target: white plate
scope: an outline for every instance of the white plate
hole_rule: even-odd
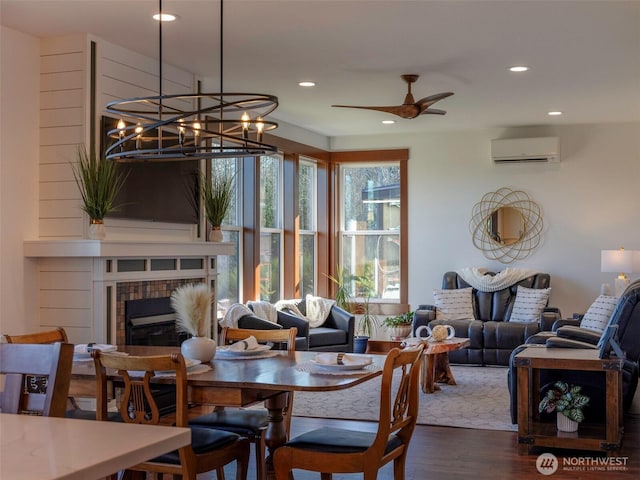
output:
[[[74,352],[73,359],[76,360],[90,359],[91,357],[91,352]],[[117,347],[115,346],[108,346],[108,347],[104,349],[98,348],[97,349],[105,353],[112,353],[117,352]]]
[[[319,363],[314,360],[310,361],[316,366],[323,369],[335,371],[346,371],[359,370],[363,369],[372,363],[372,359],[369,357],[367,363],[350,364],[346,365],[332,364],[325,364]]]
[[[250,350],[237,351],[233,350],[229,350],[229,347],[218,347],[217,352],[223,355],[230,356],[246,356],[257,355],[265,352],[271,349],[271,345],[258,345],[257,347]]]

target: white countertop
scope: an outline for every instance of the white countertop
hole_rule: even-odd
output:
[[[15,480],[51,480],[56,479],[81,480],[101,478],[190,443],[190,430],[186,428],[141,425],[99,421],[6,414],[0,414],[0,478]]]

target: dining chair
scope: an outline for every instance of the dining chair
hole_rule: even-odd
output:
[[[266,443],[265,434],[269,421],[267,409],[241,409],[216,407],[213,412],[190,420],[190,425],[220,429],[232,432],[246,436],[255,445],[256,475],[258,480],[266,480],[266,474],[264,461],[266,456]],[[266,330],[243,329],[226,327],[220,333],[220,342],[224,345],[244,340],[250,336],[254,337],[258,343],[275,343],[286,344],[288,353],[295,351],[295,342],[298,328]],[[285,431],[289,435],[293,402],[293,392],[288,392],[286,404],[283,412]]]
[[[18,413],[37,414],[54,417],[64,417],[65,415],[73,362],[74,345],[59,342],[52,344],[16,344],[4,343],[0,344],[0,373],[5,375],[4,389],[0,398],[0,410],[4,413]],[[40,382],[42,378],[46,378],[47,385],[46,390],[42,391]],[[26,377],[31,377],[33,381],[25,383]]]
[[[302,434],[292,439],[274,452],[274,468],[277,480],[288,480],[292,478],[292,469],[299,469],[320,472],[322,480],[330,480],[333,473],[355,473],[362,472],[364,480],[375,480],[381,467],[392,460],[394,461],[394,480],[404,480],[407,450],[416,424],[419,398],[419,379],[420,361],[423,345],[414,348],[401,350],[396,348],[389,352],[384,364],[380,394],[380,406],[377,432],[367,432],[331,427],[319,428]]]
[[[108,380],[107,369],[114,369],[122,379],[124,387],[119,411],[122,421],[129,423],[159,425],[161,417],[159,408],[152,393],[152,380],[159,370],[165,374],[175,374],[176,408],[175,427],[191,428],[191,444],[179,449],[129,468],[136,472],[150,472],[180,475],[186,480],[196,480],[196,474],[216,470],[220,480],[224,466],[234,461],[236,462],[236,480],[246,480],[250,447],[248,439],[234,433],[214,429],[189,426],[188,421],[187,375],[184,357],[180,354],[153,356],[126,356],[96,351],[92,353],[95,365],[97,386],[97,419],[101,421],[109,421],[107,408],[108,400]]]

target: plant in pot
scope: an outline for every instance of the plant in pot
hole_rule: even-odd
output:
[[[222,232],[220,228],[225,217],[233,200],[234,196],[235,176],[228,173],[213,174],[210,180],[203,175],[201,179],[201,194],[207,220],[211,227],[209,236],[209,240],[216,242],[222,241]]]
[[[359,320],[357,333],[354,339],[354,353],[365,353],[369,339],[377,329],[379,325],[378,319],[374,315],[370,313],[370,292],[368,292],[364,299],[362,307],[362,315]]]
[[[115,204],[116,198],[124,183],[128,174],[119,172],[115,162],[107,160],[103,157],[99,159],[95,152],[88,153],[84,146],[78,146],[77,162],[71,164],[74,177],[82,198],[82,210],[86,212],[90,219],[89,238],[102,240],[107,237],[104,227],[104,218],[109,212],[117,210],[119,206]]]
[[[170,301],[172,307],[176,313],[176,330],[192,336],[181,344],[181,353],[187,358],[204,362],[208,362],[215,356],[216,344],[210,337],[211,331],[211,306],[213,298],[213,294],[209,287],[203,283],[189,284],[178,287],[172,292]]]
[[[584,420],[584,414],[583,409],[589,404],[590,398],[580,393],[583,387],[574,385],[569,386],[566,382],[560,381],[556,381],[553,385],[546,393],[540,402],[538,408],[540,413],[545,412],[550,413],[557,412],[557,426],[558,430],[566,432],[575,432],[578,428],[578,424]]]
[[[402,314],[386,318],[383,322],[383,324],[388,330],[392,340],[401,340],[409,336],[411,331],[414,312],[410,311]]]
[[[353,306],[353,299],[350,288],[348,284],[349,276],[345,271],[344,267],[341,266],[337,266],[335,276],[333,275],[326,274],[327,278],[333,282],[336,286],[335,295],[335,301],[337,306],[351,313]]]

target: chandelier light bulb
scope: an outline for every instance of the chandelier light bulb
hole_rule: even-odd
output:
[[[200,135],[200,131],[202,127],[199,121],[195,121],[193,124],[193,129],[194,137],[198,137]]]

